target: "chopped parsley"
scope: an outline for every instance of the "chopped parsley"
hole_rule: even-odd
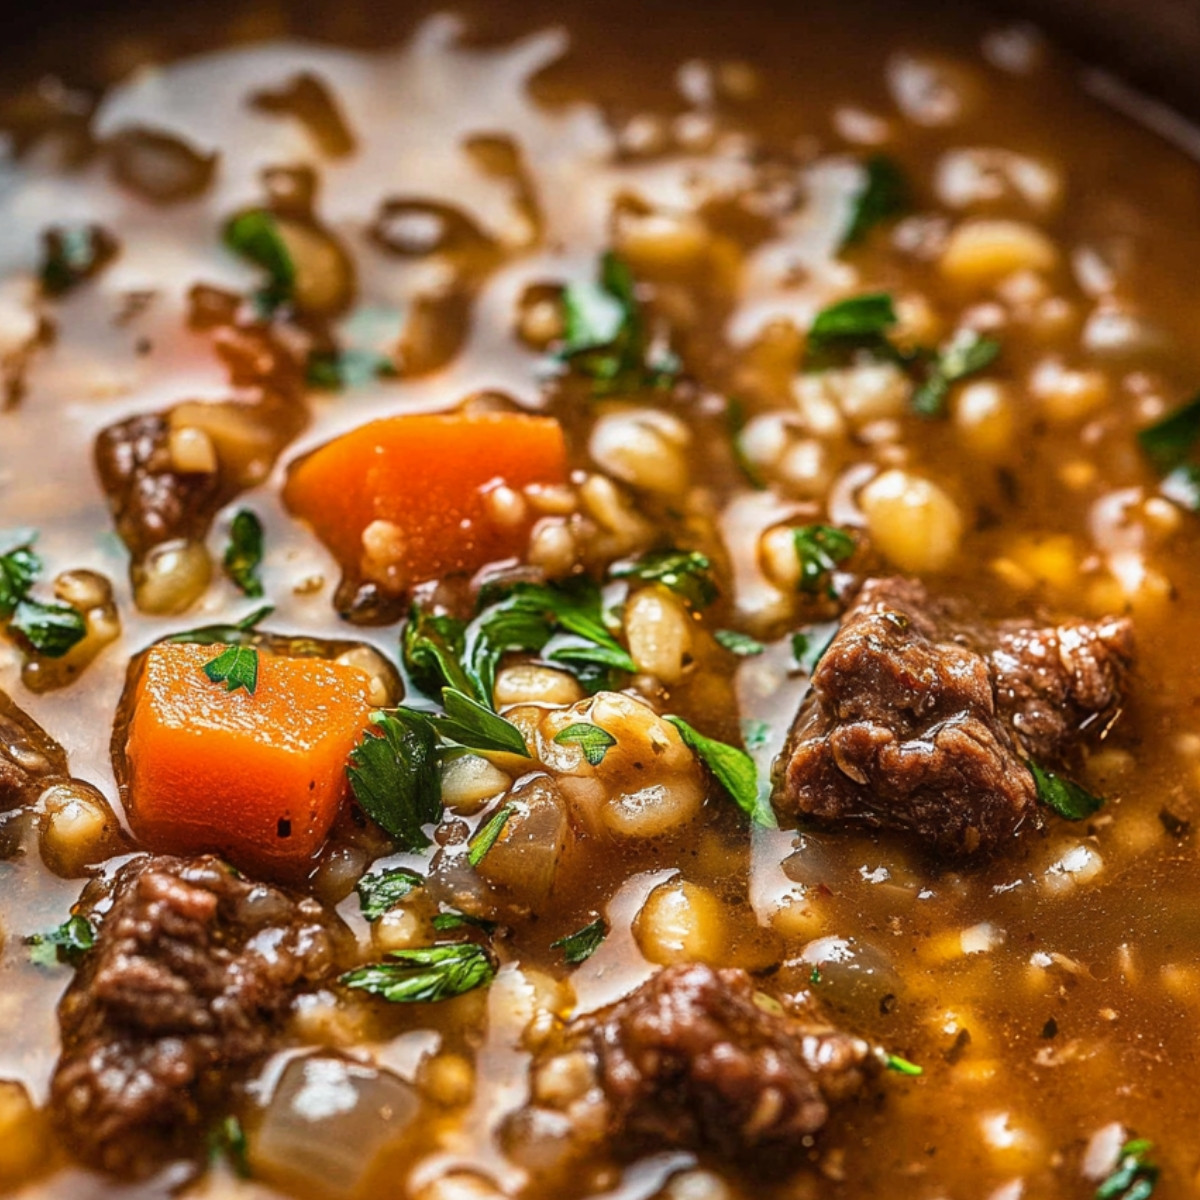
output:
[[[62,296],[98,273],[116,256],[118,249],[117,240],[100,226],[93,224],[72,226],[54,226],[43,232],[43,257],[40,270],[40,282],[45,293],[50,296]]]
[[[443,688],[442,699],[445,715],[432,717],[432,725],[443,739],[469,749],[484,752],[504,752],[527,758],[532,757],[523,735],[517,727],[486,705],[454,688]]]
[[[627,264],[611,251],[602,256],[598,280],[569,284],[561,293],[564,334],[559,359],[592,381],[592,394],[601,395],[669,387],[680,371],[675,355],[652,348],[635,291],[635,282]]]
[[[19,530],[5,536],[3,543],[12,547],[0,555],[0,618],[7,619],[11,617],[20,601],[25,597],[40,575],[43,565],[41,559],[32,548],[37,535],[31,530]]]
[[[462,668],[461,661],[464,651],[465,623],[447,615],[433,614],[414,604],[402,634],[401,647],[404,665],[414,684],[428,696],[436,696],[443,687],[452,687],[469,692],[473,685]]]
[[[835,596],[830,577],[833,571],[854,554],[857,544],[853,535],[837,527],[820,524],[814,524],[794,528],[793,533],[795,549],[800,568],[799,590],[806,595],[815,595],[823,590],[831,597]]]
[[[478,867],[495,845],[509,821],[516,812],[515,806],[507,803],[495,813],[474,833],[468,844],[468,861],[472,867]]]
[[[251,1176],[246,1135],[240,1121],[236,1116],[228,1115],[210,1130],[207,1141],[209,1162],[211,1166],[221,1159],[225,1160],[236,1177],[240,1179],[249,1179]]]
[[[1200,393],[1189,402],[1138,433],[1138,442],[1141,449],[1159,473],[1165,475],[1185,461],[1200,437]]]
[[[598,918],[577,931],[551,942],[551,949],[561,949],[565,963],[573,966],[584,962],[596,952],[607,936],[608,930],[603,919]]]
[[[1092,794],[1081,786],[1052,772],[1045,770],[1032,761],[1027,761],[1027,765],[1035,780],[1038,800],[1061,816],[1069,820],[1082,820],[1091,816],[1103,806],[1105,800]]]
[[[362,914],[368,922],[374,922],[414,891],[425,885],[425,879],[415,871],[402,867],[395,867],[365,875],[357,882],[356,889]]]
[[[900,1056],[888,1053],[884,1061],[885,1069],[899,1073],[906,1076],[914,1077],[923,1075],[924,1068]]]
[[[910,206],[910,193],[907,179],[898,164],[888,156],[880,154],[871,156],[864,165],[862,185],[853,198],[849,222],[842,240],[842,249],[861,242],[874,227],[907,211]]]
[[[814,965],[811,970],[809,976],[809,983],[813,986],[817,986],[822,982],[823,978],[819,965]]]
[[[294,293],[296,278],[295,264],[281,232],[279,219],[270,211],[263,209],[252,209],[236,215],[227,222],[223,232],[223,241],[228,248],[245,260],[266,271],[267,281],[256,297],[258,306],[268,314],[291,301]]]
[[[744,718],[741,723],[743,742],[748,751],[756,751],[766,747],[770,739],[771,727],[766,721],[754,718]]]
[[[617,739],[608,731],[597,725],[585,722],[578,722],[570,725],[560,731],[553,739],[559,745],[575,744],[579,746],[586,761],[593,766],[598,766],[603,760],[608,750],[617,743]]]
[[[380,997],[392,1003],[420,1003],[435,1002],[458,996],[490,983],[497,972],[489,953],[476,942],[464,941],[390,952],[388,961],[367,965],[344,974],[338,979],[344,986]]]
[[[259,573],[264,553],[264,534],[262,524],[255,513],[247,509],[241,509],[235,514],[230,527],[230,537],[223,559],[225,574],[249,598],[260,598],[264,595]]]
[[[30,597],[29,593],[43,570],[42,560],[32,548],[36,535],[32,530],[18,530],[3,536],[0,543],[9,547],[0,557],[0,618],[8,622],[9,631],[18,635],[37,653],[50,658],[62,657],[87,635],[87,626],[83,615],[72,606],[56,602],[41,602]]]
[[[217,624],[199,627],[179,632],[163,639],[165,643],[180,644],[212,644],[245,645],[253,641],[256,635],[257,626],[274,612],[274,605],[264,605],[254,610],[241,620],[234,624]]]
[[[424,849],[431,844],[422,826],[435,823],[441,818],[442,804],[436,740],[433,725],[426,715],[402,708],[393,713],[377,712],[370,717],[376,732],[367,732],[351,754],[347,774],[356,800],[367,815],[396,840],[403,849],[411,851]]]
[[[1154,1192],[1159,1176],[1159,1167],[1149,1159],[1154,1144],[1146,1139],[1131,1139],[1123,1145],[1115,1168],[1099,1185],[1094,1194],[1096,1200],[1147,1200]]]
[[[733,630],[722,629],[714,631],[714,638],[723,648],[740,657],[754,657],[762,654],[765,649],[763,643],[743,633]]]
[[[1001,348],[999,342],[968,329],[963,329],[953,338],[944,350],[932,358],[925,378],[914,391],[911,402],[912,411],[926,418],[944,417],[951,385],[986,368],[998,357]]]
[[[44,934],[35,934],[26,938],[30,962],[42,967],[50,967],[60,964],[77,966],[85,953],[95,945],[95,931],[88,919],[76,913],[54,930]]]
[[[344,348],[335,350],[315,350],[309,353],[306,365],[306,383],[312,388],[335,391],[365,386],[380,378],[394,377],[398,374],[395,363],[385,355],[373,351],[355,348]]]
[[[204,665],[204,671],[209,680],[215,683],[224,683],[226,692],[233,692],[242,687],[250,696],[254,694],[257,685],[259,660],[258,651],[251,646],[231,645]]]
[[[439,932],[444,932],[464,928],[477,928],[490,936],[498,927],[496,922],[451,908],[435,915],[432,921],[433,928]]]
[[[705,736],[680,717],[669,715],[664,718],[675,726],[685,744],[694,751],[725,789],[737,805],[754,823],[773,828],[775,823],[768,804],[761,795],[757,769],[753,760],[745,751]]]
[[[813,674],[822,657],[836,635],[840,626],[838,621],[832,621],[810,625],[792,635],[791,643],[793,656],[799,669],[809,676]]]
[[[702,553],[670,549],[648,552],[631,564],[616,564],[610,571],[611,578],[630,579],[646,583],[659,582],[681,596],[695,608],[707,608],[717,597],[717,588],[713,578],[711,560]]]
[[[884,352],[889,358],[895,355],[886,335],[897,322],[893,298],[889,293],[869,293],[835,303],[820,311],[815,318],[808,332],[808,351],[810,357],[861,349]]]

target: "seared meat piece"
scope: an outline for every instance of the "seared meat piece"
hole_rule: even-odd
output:
[[[567,1118],[625,1152],[676,1146],[711,1154],[748,1169],[805,1153],[807,1139],[826,1125],[832,1105],[860,1091],[876,1063],[866,1043],[825,1024],[810,1024],[788,1015],[768,998],[757,995],[751,978],[739,969],[716,970],[699,964],[665,968],[626,998],[604,1010],[578,1018],[565,1031],[564,1042],[535,1062],[534,1101],[547,1104],[545,1080],[572,1075],[562,1064],[585,1059],[591,1086],[566,1107]]]
[[[89,952],[58,1008],[64,1049],[52,1082],[52,1110],[69,1144],[82,1158],[113,1172],[143,1176],[166,1158],[193,1150],[204,1101],[271,1048],[279,1022],[299,985],[320,980],[334,970],[337,929],[316,900],[296,900],[274,888],[244,880],[216,858],[184,859],[156,857],[134,860],[117,874],[111,890],[111,907],[103,912],[105,895],[85,896],[84,909],[101,925],[95,947]]]
[[[68,776],[66,755],[60,746],[38,725],[13,703],[4,691],[0,691],[0,812],[5,812],[35,799],[41,788],[53,781]]]
[[[811,691],[795,722],[775,803],[781,811],[907,831],[946,854],[965,855],[993,850],[1022,829],[1040,824],[1035,784],[1024,761],[1031,756],[1045,766],[1061,766],[1087,732],[1102,730],[1117,707],[1133,657],[1130,622],[1119,619],[1042,628],[1006,623],[988,628],[960,620],[948,605],[931,600],[918,582],[901,579],[868,580],[814,672]]]

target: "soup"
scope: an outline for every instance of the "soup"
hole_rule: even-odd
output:
[[[351,6],[292,27],[277,11],[215,7],[203,32],[115,27],[88,64],[54,49],[54,74],[9,96],[0,255],[0,617],[3,985],[0,1024],[0,1187],[24,1197],[569,1198],[1185,1196],[1195,1190],[1196,806],[1198,407],[1193,305],[1200,175],[1186,153],[1110,107],[1035,31],[964,12],[815,4],[786,18],[541,6],[379,16]]]

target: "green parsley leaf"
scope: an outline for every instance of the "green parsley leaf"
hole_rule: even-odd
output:
[[[551,943],[551,949],[561,949],[566,963],[573,966],[582,963],[592,956],[607,937],[608,930],[604,920],[599,918],[575,932],[558,939]]]
[[[949,344],[946,349],[933,359],[925,379],[914,391],[911,403],[914,412],[923,417],[932,418],[945,416],[946,402],[951,385],[986,368],[999,356],[1000,343],[973,330],[962,330]]]
[[[761,655],[765,649],[763,643],[743,633],[733,630],[720,629],[714,632],[714,638],[723,648],[740,657],[751,657]]]
[[[1104,805],[1104,799],[1095,796],[1079,785],[1042,768],[1030,760],[1026,764],[1034,777],[1039,801],[1068,820],[1083,820],[1097,812]]]
[[[402,867],[394,867],[362,876],[356,886],[361,913],[368,922],[374,922],[415,890],[425,885],[425,879],[415,871]]]
[[[726,790],[741,810],[756,823],[769,827],[775,825],[767,807],[761,801],[757,769],[753,761],[745,751],[704,736],[682,718],[668,714],[665,719],[673,724],[679,732],[685,744],[696,753]]]
[[[43,256],[40,273],[41,286],[47,295],[58,298],[101,271],[118,253],[118,244],[111,234],[98,225],[87,224],[75,226],[55,226],[43,232]]]
[[[254,610],[236,624],[218,624],[199,627],[177,633],[162,639],[165,643],[178,644],[216,644],[243,645],[251,643],[256,635],[257,626],[274,612],[274,605],[264,605]]]
[[[95,945],[95,931],[88,919],[76,913],[70,917],[60,926],[46,934],[35,934],[25,938],[25,944],[30,947],[29,956],[31,962],[42,967],[50,967],[60,964],[77,966],[85,953]]]
[[[808,350],[811,355],[821,355],[829,351],[863,349],[885,352],[891,358],[895,353],[886,339],[886,334],[898,322],[892,297],[889,293],[870,293],[840,301],[820,311],[811,325],[808,336]]]
[[[1146,1139],[1131,1139],[1125,1143],[1121,1150],[1116,1167],[1099,1185],[1094,1194],[1096,1200],[1147,1200],[1154,1192],[1159,1176],[1159,1168],[1149,1157],[1153,1149],[1153,1143]]]
[[[224,570],[233,583],[249,598],[260,598],[263,594],[263,587],[258,573],[264,555],[264,534],[262,524],[255,513],[247,509],[240,509],[233,518],[230,529],[230,540],[223,557]]]
[[[463,912],[456,909],[449,909],[435,915],[432,921],[433,928],[439,932],[445,932],[463,928],[477,928],[490,936],[498,927],[498,923],[488,919]]]
[[[468,845],[468,861],[472,867],[478,867],[497,842],[508,822],[516,811],[515,806],[507,803],[481,825],[470,839]]]
[[[472,686],[461,664],[464,647],[465,623],[447,615],[436,615],[413,605],[402,636],[402,656],[405,667],[416,686],[427,695],[436,696],[443,687],[453,687],[461,691],[470,691]]]
[[[752,718],[742,719],[741,728],[744,745],[748,751],[763,749],[768,743],[771,731],[770,725],[764,720]]]
[[[1162,496],[1190,512],[1200,512],[1200,465],[1185,463],[1174,468],[1163,478],[1160,489]]]
[[[1159,474],[1165,474],[1184,462],[1200,437],[1200,393],[1189,402],[1138,433],[1139,445]]]
[[[252,647],[231,645],[206,664],[203,669],[209,680],[215,683],[225,683],[227,692],[233,692],[243,687],[248,694],[253,695],[256,689],[258,673],[258,651]]]
[[[717,598],[717,588],[713,578],[711,561],[705,554],[668,549],[648,552],[632,563],[616,563],[610,570],[611,578],[630,579],[646,583],[660,583],[680,595],[695,608],[705,608]]]
[[[840,625],[837,621],[812,624],[792,635],[792,648],[793,656],[800,670],[811,676],[837,633]]]
[[[540,652],[552,635],[553,624],[537,606],[530,607],[520,595],[513,595],[484,610],[467,628],[464,639],[465,672],[479,699],[487,705],[492,706],[496,674],[503,656],[511,652]]]
[[[339,350],[315,350],[310,352],[306,365],[306,383],[312,388],[335,391],[366,386],[381,378],[397,376],[397,370],[393,361],[386,356],[372,351],[354,348],[344,348]]]
[[[12,547],[0,555],[0,619],[10,618],[21,600],[25,597],[40,574],[43,566],[41,558],[31,549],[37,534],[31,530],[18,530],[2,536],[0,543]]]
[[[51,658],[62,657],[86,636],[87,628],[83,615],[72,606],[56,602],[46,603],[24,598],[18,604],[11,620],[10,628],[20,634],[38,654]]]
[[[750,459],[746,451],[743,439],[746,418],[744,405],[739,399],[732,397],[727,400],[726,417],[734,461],[750,486],[757,490],[765,490],[767,485],[760,471]]]
[[[564,336],[559,358],[591,380],[593,393],[599,395],[670,386],[680,369],[679,361],[670,353],[653,358],[635,291],[635,282],[627,264],[610,251],[602,256],[598,281],[569,284],[562,295]]]
[[[575,744],[579,745],[586,761],[593,766],[598,766],[603,760],[609,748],[617,744],[617,739],[606,730],[595,724],[581,722],[569,725],[558,733],[553,740],[560,745]]]
[[[225,1159],[236,1177],[240,1179],[250,1179],[251,1175],[248,1153],[247,1139],[240,1121],[236,1116],[228,1115],[219,1122],[209,1133],[207,1141],[209,1162],[212,1166],[220,1159]]]
[[[822,982],[823,978],[819,965],[814,965],[810,972],[809,979],[810,985],[817,986]]]
[[[362,810],[406,850],[415,851],[431,845],[422,826],[438,822],[442,812],[441,786],[435,735],[430,717],[401,707],[393,713],[375,712],[370,719],[378,732],[366,732],[351,755],[347,772],[354,795]]]
[[[829,577],[834,570],[854,554],[856,547],[856,541],[853,535],[839,528],[827,525],[815,524],[794,528],[793,533],[795,548],[800,567],[799,591],[813,596],[823,589],[830,595],[834,595]]]
[[[873,155],[864,165],[864,180],[853,200],[849,222],[842,241],[842,249],[863,240],[869,231],[877,225],[903,213],[910,207],[910,197],[907,179],[898,164],[887,155]]]
[[[294,291],[296,275],[295,265],[282,235],[279,220],[273,213],[264,209],[254,209],[237,214],[227,222],[223,234],[223,241],[228,248],[244,259],[261,268],[267,273],[268,281],[257,297],[258,303],[268,313],[291,301]]]
[[[442,701],[445,715],[432,717],[432,724],[441,737],[459,746],[482,752],[506,752],[530,759],[531,755],[521,731],[510,722],[467,694],[452,688],[443,688]]]
[[[496,969],[487,951],[476,942],[464,941],[421,948],[391,951],[389,961],[371,964],[343,974],[339,980],[344,986],[378,996],[392,1003],[423,1003],[440,1001],[460,995],[490,983],[496,974]]]
[[[923,1075],[924,1071],[922,1067],[894,1054],[887,1054],[884,1064],[886,1069],[908,1076],[914,1077]]]

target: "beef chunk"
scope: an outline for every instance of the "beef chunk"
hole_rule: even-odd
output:
[[[745,971],[687,965],[666,968],[626,998],[606,1009],[579,1018],[567,1027],[563,1043],[535,1063],[534,1096],[543,1104],[546,1090],[540,1080],[571,1075],[560,1066],[571,1059],[587,1061],[591,1086],[566,1113],[622,1151],[635,1152],[667,1147],[689,1148],[747,1168],[776,1162],[805,1153],[805,1140],[825,1126],[832,1105],[860,1091],[876,1063],[867,1044],[829,1026],[799,1020],[757,993]]]
[[[52,1108],[69,1144],[85,1160],[117,1173],[143,1176],[168,1157],[187,1154],[197,1142],[204,1106],[237,1073],[268,1052],[276,1038],[279,1022],[299,985],[321,979],[333,971],[338,933],[315,900],[296,900],[276,889],[244,880],[215,858],[185,859],[154,857],[135,860],[117,873],[109,896],[85,896],[84,908],[100,926],[97,939],[58,1008],[64,1049],[52,1082]]]
[[[6,812],[34,799],[43,786],[68,775],[66,755],[60,746],[38,725],[13,703],[4,692],[0,691],[0,812]]]
[[[775,803],[783,812],[907,831],[945,854],[962,855],[991,851],[1040,820],[1034,781],[1024,761],[1031,756],[1047,767],[1066,764],[1084,735],[1103,730],[1117,710],[1133,656],[1129,621],[1072,622],[1050,629],[1010,622],[989,626],[968,622],[947,603],[931,600],[918,582],[902,579],[875,579],[865,584],[815,671],[810,692],[793,728]]]

